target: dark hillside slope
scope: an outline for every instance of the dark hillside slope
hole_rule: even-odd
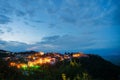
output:
[[[105,60],[101,57],[97,55],[91,55],[90,53],[88,58],[80,58],[76,60],[79,60],[82,65],[83,68],[94,78],[98,78],[106,80],[118,80],[118,78],[120,75],[120,67],[117,66],[113,64],[112,63]]]

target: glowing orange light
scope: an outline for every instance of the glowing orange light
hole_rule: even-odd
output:
[[[44,63],[50,63],[51,61],[51,59],[49,58],[45,58],[44,61]]]
[[[18,63],[17,66],[17,68],[20,68],[21,67]]]
[[[47,63],[50,64],[55,62],[55,58],[47,57],[49,56],[45,57],[39,57],[45,54],[43,52],[39,52],[39,54],[30,55],[27,57],[28,61],[28,63],[27,64],[23,63],[12,62],[11,61],[10,66],[14,66],[18,68],[27,67],[31,67],[37,65],[42,65]]]
[[[12,62],[11,61],[10,66],[16,66],[16,63]]]
[[[30,67],[34,65],[33,64],[32,62],[28,62],[28,66]]]

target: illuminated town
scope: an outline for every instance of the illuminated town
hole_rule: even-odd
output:
[[[40,66],[45,64],[49,64],[54,65],[56,62],[66,60],[71,60],[73,58],[87,57],[89,56],[82,53],[78,52],[80,53],[75,53],[71,55],[72,54],[66,54],[62,55],[64,54],[54,53],[46,53],[46,54],[43,52],[37,52],[33,54],[17,54],[13,57],[5,57],[4,60],[9,61],[10,61],[10,67],[15,67],[19,69],[20,68],[21,68],[25,69],[30,67],[34,67],[38,68]]]
[[[67,52],[63,53],[51,52],[41,52],[43,51],[38,52],[34,51],[18,52],[13,52],[2,50],[0,50],[0,57],[2,54],[0,65],[1,72],[0,75],[1,75],[0,78],[2,80],[101,80],[101,77],[102,79],[103,80],[120,80],[120,79],[118,79],[119,74],[120,73],[116,72],[120,70],[120,68],[107,61],[98,55],[92,54],[86,54],[82,52]],[[98,79],[94,79],[90,77],[92,76],[96,76],[96,70],[98,73],[97,72]],[[107,79],[103,77],[100,76],[103,74],[108,77],[107,78]],[[95,73],[95,75],[90,74],[89,72],[94,73]],[[113,77],[113,79],[109,78],[109,75]],[[107,74],[106,71],[106,70],[108,70]],[[115,69],[117,70],[114,70]]]

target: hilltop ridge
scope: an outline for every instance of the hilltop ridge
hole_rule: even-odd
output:
[[[117,66],[106,60],[101,57],[102,56],[91,54],[86,54],[78,52],[79,53],[64,53],[66,54],[55,53],[33,52],[35,51],[26,52],[14,53],[0,50],[0,54],[9,54],[1,57],[0,62],[0,78],[6,80],[27,80],[65,80],[65,79],[68,80],[119,80],[120,78],[120,66]]]

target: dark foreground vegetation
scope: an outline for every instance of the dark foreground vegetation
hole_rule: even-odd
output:
[[[55,64],[52,65],[48,64],[41,65],[39,68],[34,68],[22,69],[18,69],[15,67],[10,67],[8,61],[4,61],[2,58],[2,56],[0,56],[1,57],[0,62],[0,80],[120,80],[120,67],[113,64],[105,60],[99,56],[97,55],[88,54],[89,57],[72,58],[71,60],[67,60],[59,61]],[[6,53],[5,55],[7,56]]]

